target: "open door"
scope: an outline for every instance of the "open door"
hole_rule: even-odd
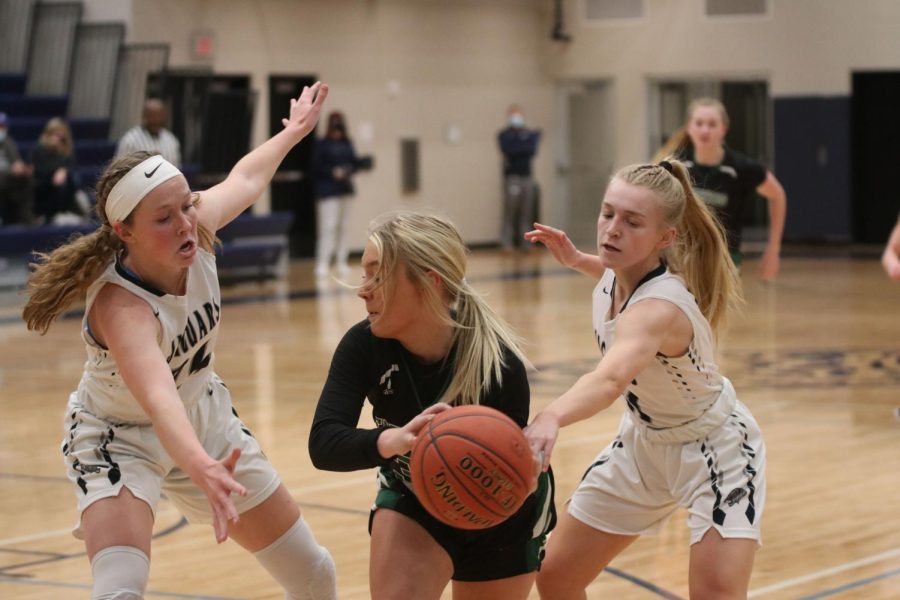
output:
[[[563,204],[562,211],[557,211],[560,226],[565,229],[574,243],[582,249],[592,249],[596,243],[596,225],[600,205],[614,164],[613,123],[610,84],[602,81],[563,84],[557,89],[558,115],[562,126],[557,161],[557,196]]]

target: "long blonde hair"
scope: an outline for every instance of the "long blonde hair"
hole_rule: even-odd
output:
[[[399,268],[405,268],[407,275],[416,287],[423,292],[428,308],[454,329],[451,347],[455,349],[453,372],[451,380],[442,400],[452,404],[478,404],[482,393],[487,392],[494,381],[501,386],[504,361],[504,347],[529,367],[529,362],[520,348],[520,339],[465,280],[467,250],[459,232],[451,222],[438,216],[402,210],[382,216],[370,225],[369,237],[379,256],[379,265],[374,278],[386,290],[391,290],[392,278]],[[452,313],[427,275],[431,271],[439,276],[451,300]]]
[[[28,279],[26,287],[29,298],[23,310],[23,317],[29,330],[45,334],[54,320],[68,308],[74,301],[83,297],[87,289],[125,246],[113,229],[105,213],[105,206],[108,195],[117,182],[133,168],[156,153],[138,151],[115,160],[106,168],[96,185],[97,204],[95,209],[100,225],[94,232],[84,235],[76,234],[64,244],[49,253],[36,253],[37,261],[31,265],[33,271]],[[201,244],[208,249],[213,247],[216,240],[214,234],[198,225]],[[133,212],[123,221],[130,224]],[[196,203],[199,199],[199,194],[192,197]]]
[[[41,145],[52,149],[62,156],[68,157],[72,155],[73,149],[73,140],[71,130],[67,122],[63,119],[59,117],[53,117],[46,123],[38,141]],[[52,134],[61,133],[61,139],[57,141]]]
[[[660,163],[652,165],[630,165],[619,170],[613,177],[626,183],[651,190],[657,196],[666,225],[675,227],[677,231],[675,243],[664,252],[669,270],[680,275],[695,298],[701,311],[710,323],[714,333],[723,330],[729,314],[743,305],[743,297],[738,272],[729,254],[724,229],[706,205],[693,191],[688,169],[672,157]]]
[[[681,156],[692,146],[690,138],[687,133],[687,127],[696,109],[700,107],[714,107],[719,113],[724,126],[727,129],[730,123],[729,117],[724,105],[719,100],[709,97],[701,97],[693,100],[688,107],[686,113],[685,123],[675,131],[657,151],[651,161],[655,163],[660,161],[669,156]]]

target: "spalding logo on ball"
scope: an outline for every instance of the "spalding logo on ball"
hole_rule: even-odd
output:
[[[497,410],[485,406],[467,405],[452,408],[437,415],[421,432],[411,452],[410,465],[411,482],[416,496],[431,515],[445,524],[462,529],[484,529],[500,524],[519,509],[536,485],[537,469],[535,459],[521,428],[511,419]]]

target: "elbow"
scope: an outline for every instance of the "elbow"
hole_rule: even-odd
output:
[[[328,470],[327,458],[328,454],[324,447],[321,434],[316,430],[316,426],[314,425],[308,440],[308,452],[312,463],[315,468],[321,470]]]

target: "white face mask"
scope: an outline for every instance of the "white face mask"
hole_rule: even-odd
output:
[[[520,113],[514,113],[509,116],[508,122],[510,126],[515,127],[523,127],[525,123],[524,116]]]

